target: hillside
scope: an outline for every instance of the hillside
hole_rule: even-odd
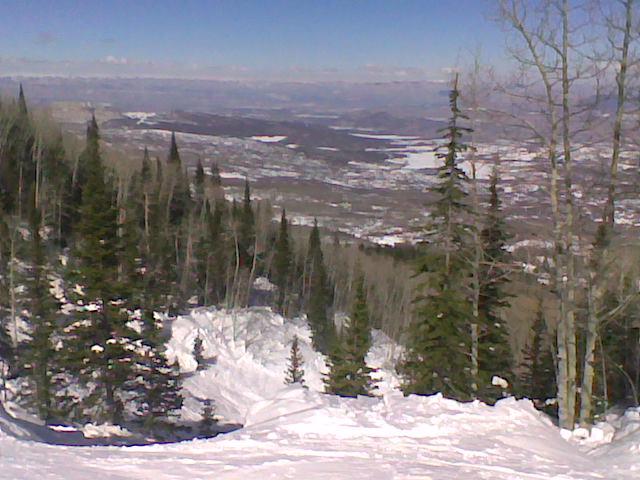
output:
[[[529,401],[506,398],[492,408],[479,402],[461,403],[437,395],[428,397],[404,396],[392,388],[394,381],[388,370],[394,345],[378,333],[368,360],[371,366],[380,366],[384,377],[379,397],[348,399],[318,393],[323,360],[308,347],[309,330],[301,320],[288,321],[264,308],[233,311],[202,309],[166,322],[171,325],[170,354],[179,360],[183,373],[196,369],[191,353],[194,338],[199,334],[204,340],[206,356],[215,361],[185,382],[187,400],[182,419],[193,418],[197,397],[212,396],[222,417],[246,422],[244,429],[212,439],[134,447],[71,447],[55,446],[15,439],[0,421],[0,479],[51,479],[79,480],[91,476],[107,480],[210,478],[227,479],[408,479],[523,480],[561,478],[565,480],[620,480],[640,478],[634,458],[640,445],[640,416],[637,408],[616,419],[619,439],[610,444],[612,427],[608,425],[593,430],[593,439],[602,433],[601,446],[595,449],[566,440],[546,416],[535,410]],[[289,340],[293,334],[301,336],[309,389],[287,386],[281,383]]]

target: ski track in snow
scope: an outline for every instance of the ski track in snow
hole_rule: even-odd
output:
[[[194,371],[196,366],[191,354],[194,337],[202,337],[206,356],[213,360],[207,369],[195,373],[185,382],[186,399],[182,414],[183,419],[197,419],[198,398],[214,398],[217,413],[229,421],[242,421],[246,428],[212,439],[134,447],[64,447],[19,440],[0,430],[0,479],[15,480],[82,479],[127,480],[212,479],[245,480],[316,479],[339,480],[369,479],[472,480],[627,480],[640,478],[637,457],[640,447],[640,416],[637,411],[620,419],[620,440],[595,448],[588,454],[574,442],[565,442],[557,428],[527,400],[503,399],[494,408],[477,402],[463,404],[437,395],[428,397],[403,397],[394,387],[398,383],[391,370],[394,351],[392,341],[377,331],[368,363],[381,369],[380,398],[347,399],[319,393],[324,360],[310,348],[310,334],[303,320],[286,320],[266,309],[254,308],[238,312],[202,308],[172,322],[172,338],[169,344],[169,356],[179,361],[184,372]],[[309,389],[284,385],[282,381],[293,334],[299,337]]]

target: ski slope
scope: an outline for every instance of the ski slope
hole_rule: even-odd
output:
[[[168,346],[169,356],[179,362],[183,371],[192,373],[185,382],[186,402],[182,413],[185,420],[197,419],[200,403],[205,397],[214,399],[218,415],[226,421],[244,423],[244,429],[212,439],[136,447],[74,447],[54,446],[15,438],[0,421],[0,479],[30,480],[141,479],[165,480],[170,479],[320,479],[523,480],[617,480],[640,479],[640,410],[630,410],[623,416],[609,418],[617,430],[612,442],[607,434],[597,442],[566,441],[560,431],[527,400],[503,399],[494,408],[478,402],[463,404],[437,395],[429,397],[404,397],[394,388],[398,383],[391,370],[398,350],[383,334],[376,332],[369,363],[380,369],[379,397],[347,399],[320,393],[324,360],[309,347],[309,331],[302,320],[287,320],[264,309],[254,308],[242,311],[199,309],[172,322],[172,336]],[[287,386],[283,382],[292,335],[300,337],[308,387]],[[196,335],[203,339],[208,368],[197,371],[191,352]]]

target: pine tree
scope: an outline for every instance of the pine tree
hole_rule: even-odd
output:
[[[27,218],[29,201],[35,177],[35,166],[33,152],[35,140],[34,129],[29,117],[24,92],[21,85],[20,90],[17,111],[13,110],[0,118],[0,166],[0,193],[2,193],[5,212],[10,213],[16,213],[22,218]]]
[[[240,259],[240,265],[248,267],[252,262],[255,238],[255,218],[252,206],[250,187],[248,179],[245,179],[244,195],[241,209],[237,212],[239,216],[238,220],[239,224],[238,229],[238,244]]]
[[[194,339],[193,350],[193,357],[197,364],[197,370],[201,370],[205,368],[205,360],[203,354],[204,351],[202,339],[199,336]]]
[[[54,409],[54,385],[53,378],[55,371],[54,359],[56,354],[52,339],[56,326],[56,314],[57,306],[49,293],[49,282],[47,276],[47,262],[45,256],[44,243],[40,234],[41,218],[39,209],[31,202],[30,229],[31,245],[29,251],[30,272],[26,282],[27,296],[30,301],[30,315],[31,333],[26,348],[27,350],[25,364],[29,366],[27,373],[34,385],[34,404],[41,418],[47,420],[52,416]]]
[[[308,267],[310,271],[308,275],[309,291],[307,305],[307,315],[310,327],[313,333],[313,343],[315,349],[325,354],[329,354],[333,348],[336,340],[336,331],[335,324],[328,311],[328,306],[330,302],[329,286],[324,263],[317,220],[314,218],[314,225],[309,236],[308,259]]]
[[[117,211],[114,205],[114,193],[106,179],[99,148],[97,124],[94,117],[88,130],[87,145],[83,153],[85,182],[82,186],[82,201],[77,229],[77,235],[71,284],[77,284],[77,294],[70,293],[70,297],[79,297],[76,304],[80,305],[65,329],[67,338],[66,367],[69,372],[79,378],[88,389],[88,395],[84,398],[82,409],[99,420],[117,423],[122,422],[124,405],[121,393],[125,381],[131,374],[131,353],[129,349],[132,333],[126,325],[126,319],[116,304],[120,299],[118,275],[118,253],[119,247]]]
[[[278,289],[278,294],[275,307],[276,311],[284,314],[285,310],[284,305],[290,278],[291,262],[292,252],[291,252],[287,218],[285,210],[283,209],[281,217],[279,233],[275,247],[274,270],[273,280]]]
[[[216,199],[212,211],[209,203],[205,202],[202,232],[198,244],[196,256],[199,260],[198,269],[198,281],[204,304],[219,304],[225,297],[226,278],[229,266],[226,249],[226,243],[223,217],[226,207],[224,199]]]
[[[176,365],[170,366],[166,358],[166,350],[162,342],[160,334],[160,326],[154,321],[152,309],[147,309],[144,313],[144,322],[143,337],[137,342],[143,346],[137,349],[134,366],[135,376],[130,377],[125,384],[125,388],[133,393],[135,401],[138,406],[137,415],[142,420],[144,429],[153,433],[159,433],[160,429],[171,430],[171,425],[167,423],[167,419],[176,414],[182,406],[183,402],[181,391],[181,378]]]
[[[170,148],[167,160],[168,165],[173,165],[178,166],[182,169],[182,164],[177,145],[175,133],[176,132],[172,132],[171,139]]]
[[[215,425],[217,424],[217,419],[215,418],[214,411],[213,401],[209,399],[205,399],[203,402],[203,405],[201,413],[201,418],[199,427],[200,433],[200,437],[205,438],[214,436],[218,433],[215,429]]]
[[[304,386],[304,373],[303,365],[304,361],[299,346],[299,340],[297,336],[294,336],[291,347],[291,352],[289,358],[289,365],[286,374],[285,383],[290,384],[297,383]]]
[[[539,299],[536,317],[532,330],[533,335],[530,341],[522,351],[523,355],[522,372],[519,378],[519,393],[533,401],[539,407],[544,407],[546,400],[556,396],[556,385],[555,366],[551,349],[551,345],[545,344],[545,339],[548,335],[544,313],[542,299]]]
[[[167,160],[167,181],[171,182],[168,187],[167,212],[167,221],[174,231],[178,229],[183,220],[188,217],[191,207],[192,201],[189,182],[187,177],[184,171],[176,140],[175,133],[172,133],[170,148]]]
[[[479,311],[480,315],[478,364],[479,368],[479,395],[482,400],[492,403],[503,396],[500,388],[492,385],[491,380],[494,375],[507,379],[513,379],[513,357],[509,341],[509,333],[501,312],[509,306],[509,295],[504,291],[509,282],[509,271],[512,261],[506,247],[507,241],[511,237],[507,234],[498,191],[498,171],[494,168],[490,183],[490,199],[485,226],[481,232],[483,258],[480,273]]]
[[[364,278],[360,276],[356,282],[355,289],[355,298],[351,315],[346,331],[335,349],[329,356],[329,373],[325,381],[325,387],[327,392],[342,396],[353,397],[360,395],[370,395],[373,388],[371,374],[373,370],[367,366],[365,359],[371,345],[371,336]]]
[[[459,108],[458,80],[457,75],[449,99],[451,115],[448,125],[444,130],[446,142],[444,150],[435,153],[444,163],[439,169],[437,183],[431,189],[437,199],[432,203],[431,223],[425,231],[430,242],[419,261],[417,275],[424,274],[427,279],[420,285],[416,301],[416,320],[408,329],[407,353],[399,369],[404,378],[402,389],[407,394],[432,394],[440,392],[447,396],[462,400],[469,399],[471,391],[470,370],[470,333],[471,303],[467,295],[469,274],[469,231],[468,218],[472,213],[466,201],[466,186],[468,179],[465,173],[459,166],[459,154],[465,151],[467,147],[461,140],[464,133],[471,130],[459,125],[459,120],[466,118]]]
[[[22,83],[20,83],[19,86],[19,95],[18,102],[19,112],[21,116],[26,117],[28,116],[28,110],[23,88]]]
[[[206,177],[202,163],[199,158],[197,163],[194,177],[194,181],[195,199],[199,207],[201,208],[205,200],[205,181]]]

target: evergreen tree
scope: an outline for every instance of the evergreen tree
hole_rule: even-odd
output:
[[[240,259],[240,264],[247,267],[252,263],[252,259],[254,254],[255,232],[255,218],[252,206],[250,187],[248,179],[245,179],[244,195],[241,209],[236,213],[239,215],[238,222],[238,244]]]
[[[509,282],[509,271],[512,261],[506,246],[509,236],[506,231],[505,223],[498,191],[498,171],[493,169],[490,184],[490,199],[485,226],[481,232],[483,258],[480,273],[479,311],[480,315],[478,364],[479,370],[479,395],[482,400],[492,403],[503,396],[500,388],[492,385],[491,380],[494,375],[507,379],[513,379],[513,357],[509,341],[509,333],[501,312],[509,307],[508,294],[504,291]]]
[[[539,407],[544,407],[547,399],[554,398],[556,394],[556,383],[555,366],[550,345],[545,342],[545,337],[548,337],[543,308],[542,299],[540,299],[537,310],[536,318],[532,329],[533,335],[530,341],[522,351],[523,355],[522,373],[519,378],[519,386],[520,394],[532,400]]]
[[[304,373],[303,365],[304,361],[299,346],[299,340],[297,336],[294,336],[291,347],[291,352],[289,358],[289,365],[286,374],[285,383],[290,384],[297,383],[304,386]]]
[[[10,302],[9,263],[12,261],[11,256],[11,246],[10,233],[6,218],[6,214],[2,204],[4,195],[0,195],[0,358],[12,368],[16,353],[12,342],[8,332],[8,322],[10,319]]]
[[[41,218],[39,210],[32,201],[30,220],[30,231],[31,245],[29,251],[30,272],[26,282],[27,297],[30,301],[30,315],[29,322],[31,326],[30,338],[27,344],[25,364],[29,366],[26,373],[34,383],[34,404],[41,418],[47,420],[52,416],[54,409],[54,387],[53,383],[55,352],[52,338],[55,331],[57,306],[49,293],[49,282],[47,276],[47,264],[44,247],[44,243],[40,234]]]
[[[97,124],[93,118],[88,130],[87,145],[83,153],[84,161],[85,183],[82,187],[82,201],[77,229],[77,238],[71,284],[78,285],[69,296],[78,298],[75,304],[80,305],[65,330],[67,336],[66,369],[81,380],[89,391],[81,407],[84,412],[89,412],[95,419],[120,423],[123,419],[123,397],[119,394],[123,389],[124,383],[131,373],[131,333],[126,325],[126,321],[117,305],[120,298],[118,275],[118,251],[119,247],[117,213],[114,203],[113,191],[105,180],[105,173],[99,149]]]
[[[371,345],[371,336],[364,278],[360,276],[356,282],[355,289],[355,298],[351,315],[347,328],[334,351],[329,356],[329,373],[325,381],[325,387],[327,392],[342,396],[353,397],[360,395],[370,395],[373,388],[371,374],[373,370],[367,366],[365,359]]]
[[[193,350],[193,357],[197,364],[197,370],[205,369],[205,360],[203,354],[204,351],[202,339],[199,336],[194,339]]]
[[[175,132],[172,132],[169,152],[167,160],[168,165],[173,165],[180,166],[182,169],[182,164],[177,145],[176,139]]]
[[[310,327],[312,331],[314,348],[325,354],[329,354],[334,346],[337,335],[334,321],[328,311],[330,300],[329,286],[324,263],[317,220],[314,218],[314,225],[310,234],[308,252],[308,264],[309,272],[308,276],[309,290],[307,305],[307,315]]]
[[[143,336],[139,341],[142,345],[135,357],[134,370],[136,374],[128,379],[125,385],[126,389],[133,393],[135,401],[138,406],[137,415],[141,419],[146,430],[156,433],[161,429],[170,429],[171,427],[167,422],[167,418],[176,414],[182,406],[183,400],[181,393],[181,378],[176,365],[170,366],[166,358],[166,350],[162,342],[160,334],[160,326],[153,320],[153,311],[148,308],[145,312]]]
[[[184,171],[176,140],[175,133],[172,133],[170,149],[167,159],[167,176],[166,180],[171,183],[168,185],[167,216],[168,223],[176,232],[183,220],[187,218],[191,208],[192,201],[190,187],[188,179]]]
[[[198,267],[198,282],[204,304],[219,304],[225,297],[226,279],[228,268],[228,262],[223,217],[226,206],[223,199],[216,199],[212,211],[208,202],[205,201],[203,226],[197,249]]]
[[[6,213],[16,213],[22,218],[28,218],[28,208],[31,192],[35,179],[35,167],[33,151],[35,140],[34,130],[29,117],[24,92],[21,85],[19,95],[17,111],[13,110],[4,112],[0,121],[0,177],[0,192],[3,197],[3,205]]]
[[[217,423],[217,419],[215,418],[214,411],[213,401],[209,399],[205,399],[203,402],[203,405],[201,413],[201,418],[199,427],[200,431],[200,437],[205,438],[214,436],[218,433],[216,432],[215,427]]]
[[[19,95],[18,102],[19,112],[21,116],[26,117],[28,116],[28,110],[23,88],[22,83],[20,83],[19,86]]]
[[[205,181],[206,177],[202,163],[200,159],[198,159],[194,177],[194,181],[195,199],[199,207],[201,207],[205,200]]]
[[[86,184],[96,159],[100,157],[99,144],[99,128],[94,114],[88,123],[86,131],[86,143],[85,148],[80,155],[76,166],[72,175],[72,179],[70,199],[70,208],[72,216],[80,214],[78,213],[83,201],[83,190]],[[102,170],[102,166],[100,163],[100,169]]]
[[[461,400],[470,398],[471,389],[470,372],[470,333],[471,303],[468,297],[470,227],[468,221],[471,212],[466,200],[467,195],[466,186],[468,179],[465,173],[459,166],[459,154],[468,148],[461,140],[464,133],[471,130],[459,125],[459,120],[466,118],[459,108],[458,80],[457,75],[449,99],[451,115],[448,125],[444,130],[446,142],[444,150],[435,153],[444,163],[439,169],[437,182],[431,190],[436,195],[431,214],[431,222],[426,232],[430,243],[419,260],[417,275],[425,274],[426,280],[420,285],[416,301],[416,321],[409,327],[406,355],[399,369],[404,377],[403,391],[407,394],[433,394],[441,391],[444,395]]]
[[[279,233],[275,247],[274,270],[273,280],[278,289],[278,293],[275,308],[277,312],[285,314],[284,305],[290,278],[290,274],[292,259],[292,252],[291,252],[287,218],[285,210],[283,209],[281,217]]]

